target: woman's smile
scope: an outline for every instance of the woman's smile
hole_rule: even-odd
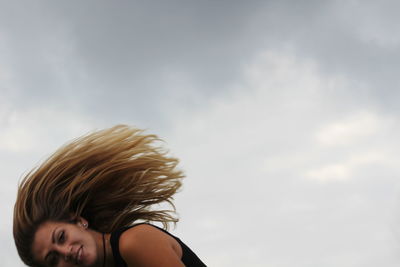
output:
[[[33,252],[35,257],[38,261],[43,263],[47,266],[57,266],[61,267],[76,266],[96,266],[99,262],[99,255],[100,255],[98,242],[97,242],[93,232],[85,227],[86,224],[80,222],[76,223],[53,222],[49,221],[42,224],[36,232],[33,245]]]

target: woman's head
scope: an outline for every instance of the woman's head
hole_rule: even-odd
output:
[[[41,195],[37,195],[38,193],[36,187],[38,187],[38,183],[32,183],[32,181],[26,181],[25,186],[20,186],[14,210],[14,220],[13,228],[14,240],[19,254],[24,263],[29,266],[43,266],[36,259],[33,254],[33,246],[37,231],[44,224],[48,221],[55,221],[59,222],[72,223],[71,214],[66,206],[61,206],[56,203],[51,204],[50,199],[42,199]],[[39,191],[43,191],[42,187]]]
[[[160,146],[160,139],[154,135],[145,135],[141,130],[125,126],[115,126],[115,127],[95,132],[77,139],[62,147],[37,168],[28,173],[19,186],[14,212],[13,234],[18,252],[24,262],[32,266],[36,264],[32,252],[32,246],[35,234],[43,223],[49,221],[56,221],[68,222],[71,216],[75,218],[82,217],[87,219],[93,230],[100,232],[110,232],[121,227],[130,225],[138,220],[145,221],[161,221],[166,227],[168,222],[176,222],[172,197],[181,186],[182,172],[176,169],[178,160],[167,155],[167,151]],[[164,202],[171,204],[172,210],[155,210],[152,205]]]
[[[80,218],[73,222],[51,221],[47,221],[42,223],[35,232],[32,244],[32,254],[34,261],[44,266],[55,266],[60,267],[77,266],[100,266],[102,263],[102,239],[101,234],[89,229],[86,219]]]

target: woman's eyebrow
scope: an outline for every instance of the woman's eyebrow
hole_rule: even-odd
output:
[[[58,228],[57,227],[53,230],[52,235],[52,242],[54,245],[55,241],[55,235],[56,231]]]

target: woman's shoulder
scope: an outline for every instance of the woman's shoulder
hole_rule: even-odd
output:
[[[136,264],[151,265],[152,264],[160,266],[180,266],[182,254],[182,249],[178,242],[170,235],[154,226],[147,224],[140,224],[128,229],[121,234],[119,241],[119,248],[121,256],[127,263]]]
[[[124,231],[120,236],[119,242],[119,246],[121,251],[124,249],[129,248],[140,245],[141,246],[146,245],[146,243],[157,240],[157,241],[161,241],[166,240],[168,235],[159,229],[151,225],[147,224],[140,224],[129,228]]]

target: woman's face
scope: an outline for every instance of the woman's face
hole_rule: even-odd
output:
[[[48,221],[41,224],[35,234],[32,249],[35,260],[47,266],[67,267],[68,266],[95,266],[99,265],[99,242],[98,235],[100,234],[87,228],[87,222],[80,218],[77,223],[56,222]]]

